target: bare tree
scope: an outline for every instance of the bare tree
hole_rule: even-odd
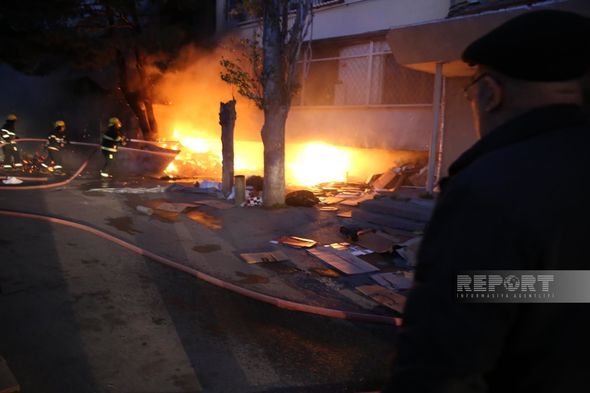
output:
[[[312,0],[250,0],[243,3],[249,14],[259,18],[262,39],[257,34],[250,40],[242,41],[244,50],[242,58],[235,61],[224,58],[221,62],[224,67],[221,78],[225,81],[236,86],[240,94],[254,101],[264,114],[264,123],[261,132],[264,149],[264,207],[272,207],[284,205],[285,195],[285,126],[293,96],[299,87],[296,69],[302,46],[311,29],[313,15],[312,11],[313,7]]]

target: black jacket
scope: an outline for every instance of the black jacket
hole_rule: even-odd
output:
[[[58,151],[65,146],[66,142],[67,143],[65,131],[60,131],[56,129],[55,129],[48,135],[47,140],[47,148],[53,150]]]
[[[0,137],[2,142],[8,143],[12,143],[18,138],[16,134],[15,127],[15,122],[13,121],[6,121],[0,130]]]
[[[442,191],[422,244],[415,277],[416,283],[408,298],[402,327],[397,341],[392,380],[384,392],[398,393],[441,392],[510,392],[529,393],[590,391],[587,375],[590,364],[590,304],[461,304],[456,299],[456,273],[461,270],[501,270],[521,269],[590,270],[589,226],[590,222],[590,129],[581,108],[567,104],[536,109],[516,118],[488,134],[462,155],[449,169],[450,176],[441,183]]]
[[[109,126],[105,132],[102,137],[101,144],[101,149],[112,153],[116,153],[118,146],[125,143],[125,139],[121,131],[114,126]]]

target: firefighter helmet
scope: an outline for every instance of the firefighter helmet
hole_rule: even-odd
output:
[[[114,126],[117,128],[121,128],[122,126],[122,124],[120,120],[116,117],[113,117],[109,119],[109,124],[108,122],[109,127]]]
[[[54,122],[54,127],[57,128],[65,128],[65,122],[62,120],[58,120]]]
[[[17,120],[17,116],[14,114],[9,114],[6,119],[8,121],[15,121]]]

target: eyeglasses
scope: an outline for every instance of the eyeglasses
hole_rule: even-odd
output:
[[[470,100],[473,98],[469,95],[469,91],[471,88],[473,86],[483,78],[486,76],[488,76],[488,73],[484,73],[486,72],[483,73],[471,80],[469,84],[465,86],[463,90],[465,98],[468,100]]]

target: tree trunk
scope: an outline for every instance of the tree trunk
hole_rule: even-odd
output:
[[[264,94],[264,124],[262,130],[262,139],[264,147],[264,180],[263,201],[264,207],[274,207],[284,205],[285,183],[285,125],[289,108],[289,102],[284,79],[285,69],[283,54],[284,38],[281,29],[281,15],[288,18],[288,10],[280,0],[268,0],[265,5],[263,17],[264,21],[263,40],[263,66],[265,77],[263,86]]]
[[[287,119],[288,111],[287,107],[279,107],[265,111],[265,118],[262,133],[262,137],[264,148],[264,180],[263,201],[264,207],[276,207],[284,205],[285,201],[285,124]]]
[[[118,71],[119,86],[124,97],[133,113],[136,115],[144,138],[149,139],[150,131],[151,129],[146,114],[139,96],[136,92],[131,91],[129,86],[127,62],[124,54],[120,50],[116,50],[116,59]]]
[[[142,49],[136,44],[135,51],[136,68],[139,78],[139,84],[138,89],[140,98],[143,104],[144,114],[147,125],[146,129],[142,129],[145,138],[149,140],[156,140],[158,133],[158,129],[156,120],[153,109],[152,100],[152,90],[150,81],[148,79],[145,69],[145,55]]]
[[[236,103],[235,99],[225,103],[221,102],[220,105],[220,114],[219,112],[220,124],[222,127],[221,137],[222,145],[222,192],[227,196],[232,191],[234,176],[234,131],[236,116],[236,112],[235,107]]]

